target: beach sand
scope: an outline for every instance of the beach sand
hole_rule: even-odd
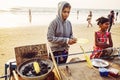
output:
[[[46,37],[47,31],[47,27],[49,26],[29,26],[25,27],[20,27],[10,28],[6,28],[0,29],[0,65],[1,63],[0,68],[0,76],[3,76],[4,74],[4,64],[10,59],[15,58],[15,53],[14,48],[20,46],[31,45],[45,43],[47,42]],[[87,28],[87,24],[73,24],[73,32],[75,37],[78,38],[88,39],[89,41],[89,42],[85,44],[75,44],[70,46],[70,51],[69,49],[70,54],[75,53],[77,53],[82,52],[80,48],[80,45],[86,50],[84,51],[91,51],[93,47],[94,43],[94,32],[98,30],[100,28],[96,25],[95,25],[92,27]],[[118,24],[113,25],[111,30],[112,36],[114,47],[120,47],[120,24],[116,23]],[[81,58],[85,58],[83,57],[81,56]],[[77,56],[79,56],[78,54]],[[4,78],[2,79],[4,80]],[[0,80],[2,80],[1,78]]]

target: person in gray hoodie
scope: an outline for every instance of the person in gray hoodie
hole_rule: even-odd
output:
[[[71,5],[67,2],[64,1],[60,2],[59,1],[58,8],[58,14],[55,19],[51,22],[48,28],[47,37],[47,41],[48,39],[49,44],[54,56],[55,56],[56,63],[57,62],[58,64],[65,63],[66,63],[68,57],[68,53],[69,45],[71,45],[75,43],[76,43],[77,39],[73,37],[72,26],[70,21],[68,20],[67,19],[69,15],[71,9]],[[56,56],[58,56],[60,57],[56,57]]]

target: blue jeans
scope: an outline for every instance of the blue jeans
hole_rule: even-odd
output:
[[[68,51],[64,50],[65,51],[57,51],[53,52],[53,54],[55,57],[56,62],[59,64],[66,63],[68,56]]]

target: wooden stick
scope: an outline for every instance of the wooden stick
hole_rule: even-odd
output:
[[[14,75],[15,80],[19,80],[18,76],[15,71],[16,70],[11,71],[13,72],[13,77]]]
[[[9,80],[13,80],[13,76],[10,76]]]
[[[51,49],[48,44],[48,48],[50,52],[53,63],[55,67],[56,73],[57,71],[58,79],[58,80],[62,80],[62,78],[59,72],[59,70],[56,62],[52,51],[51,50]]]

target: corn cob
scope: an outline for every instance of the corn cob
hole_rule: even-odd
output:
[[[34,61],[36,62],[33,62],[33,66],[36,73],[38,74],[40,71],[41,70],[39,65],[38,62]]]

